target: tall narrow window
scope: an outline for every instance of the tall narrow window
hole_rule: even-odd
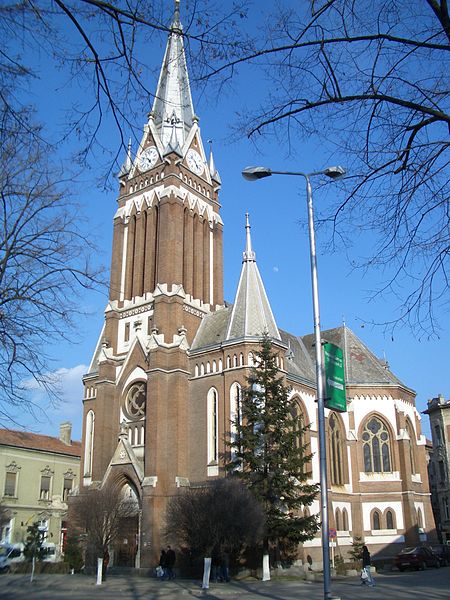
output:
[[[417,511],[417,524],[420,529],[423,529],[424,524],[423,523],[423,519],[422,512],[420,508],[418,508]]]
[[[341,529],[341,516],[340,509],[336,509],[335,518],[336,530],[340,531]]]
[[[349,529],[348,518],[348,514],[346,509],[344,508],[342,512],[343,529],[344,531],[348,531]]]
[[[11,497],[15,497],[16,495],[16,489],[17,473],[13,472],[6,472],[5,482],[4,495],[5,496]]]
[[[412,474],[416,474],[415,455],[415,437],[413,429],[410,423],[407,421],[406,428],[409,439],[408,444],[408,448],[409,460]]]
[[[64,477],[63,488],[63,498],[62,498],[64,502],[67,502],[68,497],[70,493],[72,490],[73,480],[72,478]]]
[[[213,388],[208,392],[207,403],[208,438],[208,450],[207,454],[208,458],[208,464],[217,464],[218,460],[218,395],[216,390]]]
[[[380,513],[377,511],[376,510],[373,514],[373,530],[380,530],[381,528],[381,522]]]
[[[94,433],[95,417],[94,411],[90,410],[86,416],[85,443],[84,471],[84,476],[91,476],[92,472],[93,454]]]
[[[365,472],[382,473],[391,472],[391,461],[390,442],[388,430],[382,421],[376,417],[372,417],[366,424],[363,430],[362,436],[363,446],[364,466]]]
[[[39,495],[40,500],[50,500],[50,491],[51,477],[47,475],[42,475],[41,477],[40,492],[40,497]]]
[[[343,485],[343,458],[342,435],[341,429],[336,415],[332,413],[329,418],[330,436],[331,462],[331,483],[334,485]]]
[[[387,529],[394,529],[394,522],[393,515],[392,511],[388,510],[386,513],[386,525]]]

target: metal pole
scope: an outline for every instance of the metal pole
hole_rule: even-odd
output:
[[[317,397],[318,425],[319,447],[320,480],[321,513],[322,529],[322,551],[323,561],[324,595],[325,600],[331,599],[330,586],[330,570],[329,547],[328,498],[327,473],[324,406],[324,373],[322,357],[318,283],[313,205],[312,190],[309,176],[304,174],[306,181],[309,238],[310,244],[310,255],[313,309],[314,325],[316,369]]]

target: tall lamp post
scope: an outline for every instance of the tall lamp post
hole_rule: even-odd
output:
[[[282,171],[273,171],[268,168],[260,166],[256,167],[246,167],[241,173],[246,180],[253,181],[273,175],[282,175],[303,176],[306,182],[308,222],[310,249],[310,262],[312,289],[315,347],[318,423],[320,476],[322,536],[322,545],[324,588],[324,600],[331,600],[330,583],[329,534],[328,509],[328,495],[324,408],[325,394],[324,371],[322,356],[319,302],[317,265],[312,191],[310,178],[319,175],[325,175],[332,179],[337,179],[345,175],[345,171],[341,166],[329,167],[323,170],[310,173]]]

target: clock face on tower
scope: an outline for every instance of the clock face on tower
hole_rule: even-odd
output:
[[[204,172],[204,165],[201,157],[197,151],[190,149],[187,154],[186,159],[189,167],[195,174],[200,175]]]
[[[152,146],[145,149],[141,154],[138,161],[138,166],[140,171],[146,171],[152,167],[156,162],[158,158],[158,152],[155,146]]]

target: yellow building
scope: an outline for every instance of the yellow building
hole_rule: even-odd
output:
[[[63,546],[66,529],[67,505],[67,497],[79,484],[80,449],[81,443],[71,441],[71,423],[61,423],[59,438],[20,431],[0,429],[0,488],[2,495],[2,503],[9,511],[10,521],[1,529],[1,543],[20,543],[26,540],[28,525],[38,521],[47,543],[54,543],[59,554]]]

